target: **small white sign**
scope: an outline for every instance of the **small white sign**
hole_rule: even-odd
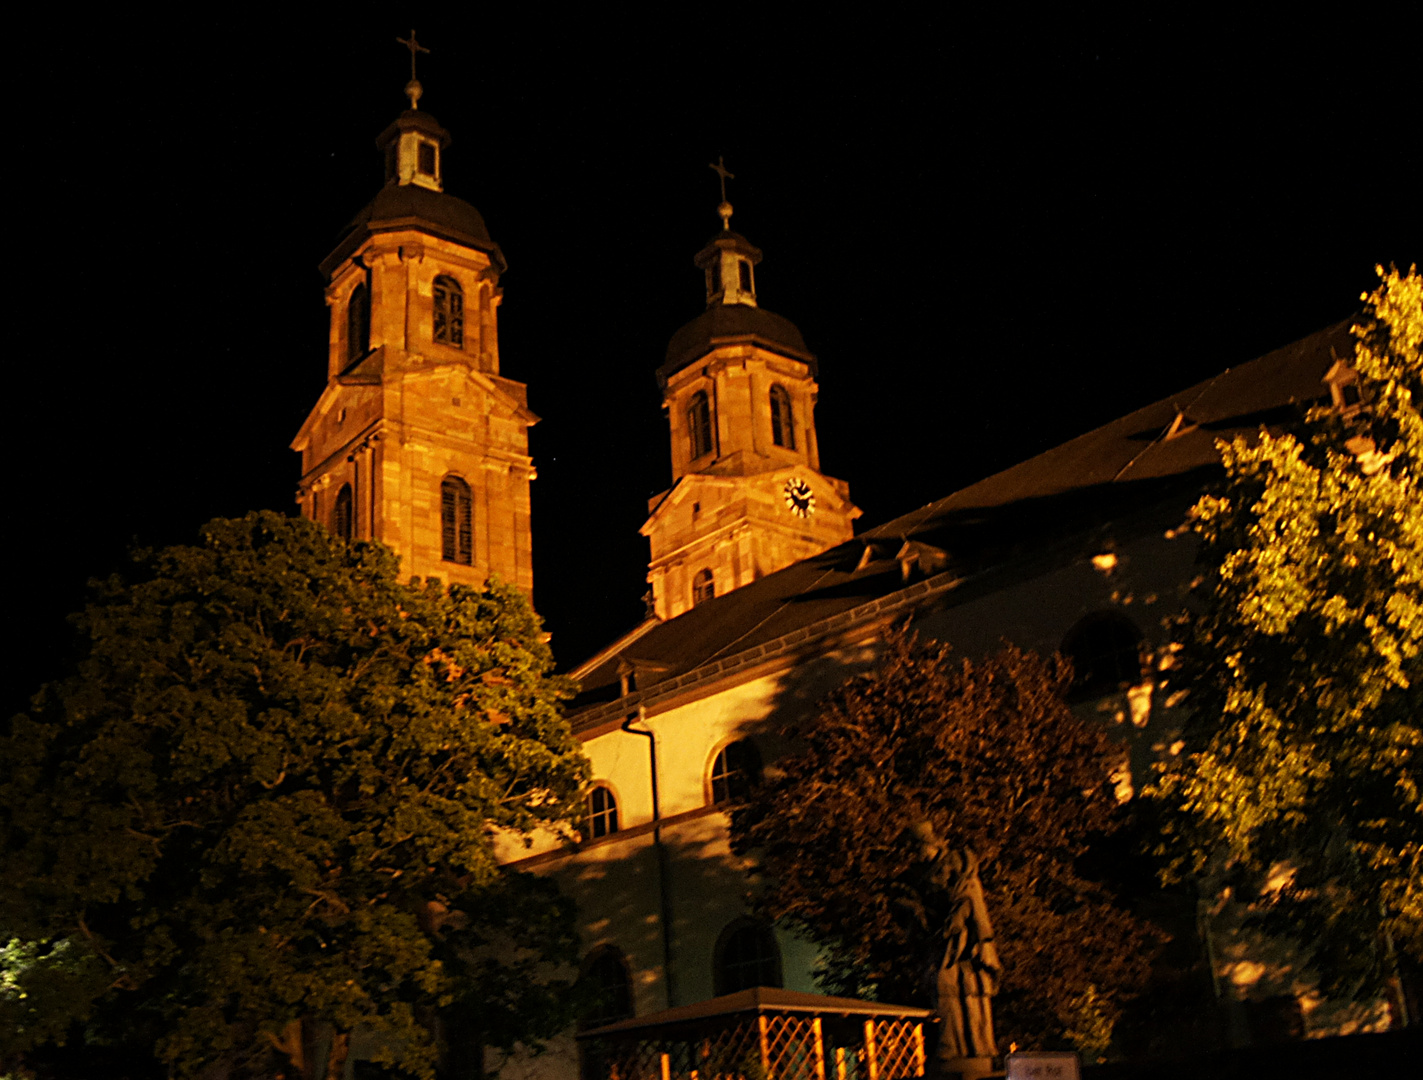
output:
[[[1051,1051],[1047,1052],[1021,1052],[1009,1054],[1005,1059],[1006,1071],[1006,1080],[1080,1080],[1079,1055],[1074,1051]]]

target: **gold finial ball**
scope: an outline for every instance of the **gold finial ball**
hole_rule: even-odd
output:
[[[729,222],[733,212],[733,207],[729,202],[723,201],[718,205],[717,212],[722,220],[724,230],[729,230]]]
[[[406,85],[404,89],[405,94],[409,98],[412,109],[418,109],[418,101],[423,95],[423,88],[418,80],[412,79]]]

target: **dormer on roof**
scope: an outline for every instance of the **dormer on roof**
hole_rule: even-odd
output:
[[[1356,412],[1364,403],[1363,395],[1357,371],[1345,361],[1336,357],[1322,380],[1329,388],[1334,409],[1343,416],[1349,416]]]

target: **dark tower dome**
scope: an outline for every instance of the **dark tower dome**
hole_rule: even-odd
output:
[[[385,160],[386,186],[344,227],[337,248],[320,265],[326,277],[370,235],[412,227],[487,252],[495,268],[502,273],[508,266],[498,245],[492,241],[480,212],[468,202],[443,192],[443,153],[452,141],[448,132],[427,112],[408,108],[375,139]]]
[[[704,272],[707,310],[672,334],[664,361],[657,373],[660,386],[676,373],[721,346],[745,341],[809,364],[812,376],[818,375],[816,358],[807,348],[799,329],[790,320],[761,308],[756,298],[755,267],[763,260],[762,252],[743,236],[729,228],[732,207],[725,201],[717,208],[724,226],[694,258],[694,264]]]

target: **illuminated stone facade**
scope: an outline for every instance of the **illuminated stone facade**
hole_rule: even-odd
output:
[[[538,418],[528,409],[525,385],[500,376],[497,323],[503,257],[474,207],[443,192],[442,157],[450,136],[428,114],[409,109],[377,140],[386,158],[386,184],[323,264],[330,317],[326,387],[291,446],[302,454],[302,476],[297,497],[303,514],[353,538],[381,539],[401,557],[401,574],[478,584],[491,574],[532,591],[529,482],[534,478],[526,431]]]
[[[669,426],[673,485],[649,501],[650,517],[641,530],[652,546],[648,577],[656,616],[671,620],[698,603],[747,584],[851,538],[860,510],[850,502],[847,483],[822,474],[814,417],[817,365],[793,324],[758,307],[754,275],[762,253],[729,227],[730,205],[722,203],[723,229],[694,259],[705,275],[707,311],[675,334],[658,377]]]

